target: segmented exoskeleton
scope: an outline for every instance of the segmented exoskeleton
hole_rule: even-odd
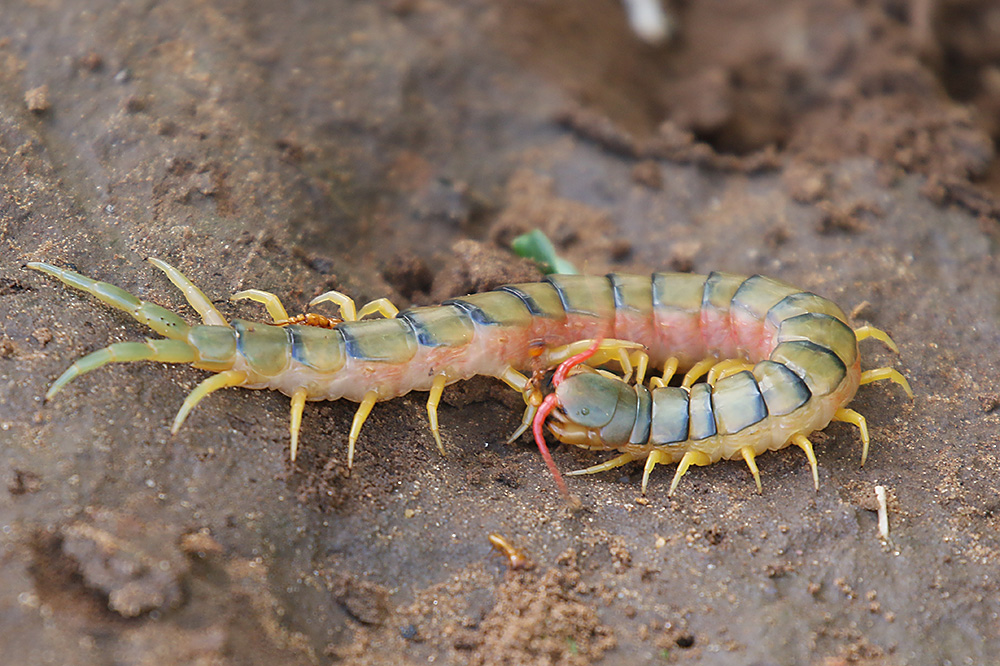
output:
[[[228,323],[207,297],[181,273],[161,260],[150,259],[184,294],[189,304],[202,316],[204,325],[191,326],[172,311],[139,299],[117,287],[44,263],[27,264],[128,313],[168,339],[116,343],[78,360],[57,379],[45,396],[49,399],[74,378],[110,363],[143,360],[190,364],[216,373],[190,392],[171,427],[175,433],[191,409],[210,392],[229,386],[276,389],[291,397],[291,455],[294,460],[305,401],[346,398],[360,403],[349,434],[348,465],[352,464],[356,439],[374,403],[417,390],[430,391],[427,407],[431,430],[442,453],[436,410],[445,385],[477,375],[497,377],[525,396],[528,406],[516,437],[529,426],[541,400],[533,382],[521,372],[553,367],[589,346],[592,339],[604,339],[589,363],[617,360],[629,374],[635,365],[641,378],[649,364],[694,368],[689,374],[728,358],[760,359],[771,353],[775,343],[789,358],[774,361],[792,373],[774,374],[774,382],[792,382],[795,374],[808,384],[812,375],[830,383],[835,375],[822,351],[815,353],[829,332],[800,329],[793,340],[776,342],[776,325],[798,313],[844,321],[844,314],[829,301],[774,280],[758,276],[745,278],[719,273],[703,276],[659,273],[649,277],[614,274],[606,277],[556,275],[538,283],[517,284],[401,312],[383,298],[356,309],[353,300],[338,292],[327,292],[309,304],[331,301],[340,306],[341,320],[312,315],[290,318],[277,296],[260,290],[240,291],[232,299],[250,299],[264,304],[274,321],[273,325],[237,320]],[[851,399],[859,383],[889,377],[889,368],[860,374],[856,336],[888,338],[867,326],[855,332],[844,324],[837,334],[854,344],[854,353],[840,373],[837,386],[823,394],[825,420],[793,416],[781,422],[800,420],[804,433],[824,427],[832,417],[859,423],[854,411],[838,410]],[[564,493],[566,489],[541,441],[540,446]],[[385,318],[364,319],[377,312]]]

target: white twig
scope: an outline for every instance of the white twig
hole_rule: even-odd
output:
[[[875,485],[875,492],[877,503],[878,524],[879,534],[882,540],[888,542],[889,538],[889,529],[887,509],[887,495],[885,487],[880,485]]]

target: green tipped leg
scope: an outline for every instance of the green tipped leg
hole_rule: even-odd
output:
[[[169,363],[190,363],[197,360],[198,355],[196,350],[185,342],[174,340],[147,340],[143,343],[137,342],[126,342],[116,343],[88,355],[74,362],[53,384],[46,394],[44,399],[49,400],[59,392],[69,382],[82,375],[112,363],[142,361],[155,361]]]

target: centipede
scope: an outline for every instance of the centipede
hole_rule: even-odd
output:
[[[402,311],[383,297],[358,308],[353,298],[334,290],[310,300],[310,309],[326,301],[340,308],[338,318],[311,313],[290,317],[278,296],[260,289],[241,290],[229,298],[263,304],[271,323],[226,318],[187,276],[160,259],[150,258],[202,319],[194,326],[176,313],[112,285],[48,263],[32,262],[27,265],[126,313],[162,337],[138,342],[117,342],[78,359],[55,380],[44,396],[49,401],[74,379],[109,364],[144,361],[189,365],[212,373],[186,396],[170,428],[175,434],[199,401],[225,387],[277,390],[291,398],[289,457],[295,461],[306,402],[345,399],[359,403],[348,433],[347,469],[352,469],[358,437],[375,404],[416,391],[429,392],[426,408],[430,431],[439,451],[444,454],[437,409],[446,386],[479,375],[497,378],[524,397],[526,408],[510,443],[529,429],[562,495],[570,496],[541,433],[545,423],[558,439],[583,448],[621,452],[614,459],[572,474],[601,472],[637,460],[645,460],[643,491],[655,464],[679,463],[669,494],[689,467],[742,457],[761,486],[755,456],[794,444],[806,450],[816,480],[816,462],[808,436],[837,420],[858,426],[867,456],[869,438],[865,418],[847,407],[861,384],[891,379],[913,396],[905,377],[890,367],[861,371],[859,341],[872,337],[897,350],[889,335],[869,325],[852,329],[844,312],[832,301],[762,275],[660,273],[644,276],[612,273],[606,276],[551,275],[539,282],[514,284]],[[543,369],[556,370],[547,395],[538,377]],[[595,368],[617,363],[621,375]],[[684,371],[680,386],[670,386],[672,376]],[[645,388],[645,376],[652,367],[658,370]]]

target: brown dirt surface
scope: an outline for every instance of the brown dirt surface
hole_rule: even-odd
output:
[[[132,3],[46,0],[5,4],[0,25],[0,477],[0,653],[5,663],[116,664],[620,664],[991,664],[1000,650],[1000,468],[997,283],[1000,210],[1000,9],[985,0],[678,0],[667,3],[676,30],[670,41],[650,46],[630,31],[620,2],[378,0]],[[363,302],[386,296],[403,308],[539,274],[505,250],[514,234],[544,229],[564,256],[586,272],[676,270],[770,275],[830,297],[856,320],[890,331],[901,353],[864,341],[864,367],[894,366],[910,378],[914,401],[886,381],[862,388],[852,406],[867,417],[873,446],[863,469],[856,429],[840,422],[815,435],[820,490],[797,449],[760,455],[763,494],[736,461],[691,470],[669,498],[670,469],[657,469],[643,498],[638,464],[569,482],[582,507],[564,507],[539,455],[525,442],[503,444],[520,419],[521,397],[482,377],[447,390],[439,413],[447,456],[433,446],[420,393],[378,405],[364,426],[351,474],[346,469],[347,432],[355,406],[343,400],[306,406],[297,461],[288,461],[288,399],[277,393],[228,389],[204,399],[175,437],[169,425],[184,397],[207,373],[153,362],[114,365],[79,378],[48,403],[41,398],[57,375],[83,354],[151,334],[131,318],[23,266],[40,260],[80,271],[193,318],[182,297],[145,258],[162,257],[190,276],[228,318],[266,319],[260,304],[227,300],[238,289],[266,288],[296,314],[317,294],[336,288]],[[535,565],[518,571],[490,548],[489,533],[502,534]],[[562,470],[593,465],[600,455],[560,445],[553,454]],[[888,489],[889,542],[878,539],[876,485]]]

